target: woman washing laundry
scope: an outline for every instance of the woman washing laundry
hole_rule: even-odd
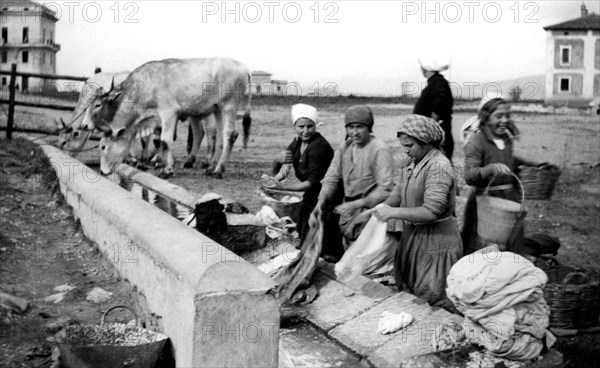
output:
[[[302,241],[308,232],[308,217],[315,207],[321,187],[321,182],[333,157],[333,149],[325,138],[317,132],[318,112],[315,107],[304,104],[297,104],[292,106],[291,113],[291,119],[296,135],[286,150],[280,153],[274,160],[273,171],[275,183],[263,186],[268,189],[276,189],[290,191],[304,192],[302,205],[297,226],[297,230]],[[289,166],[293,167],[298,182],[289,184],[282,181],[289,175]],[[324,253],[340,258],[341,254],[340,250],[324,248]],[[331,240],[332,245],[336,242]]]
[[[491,179],[495,177],[492,185],[489,189],[488,195],[506,199],[517,202],[521,202],[521,197],[516,180],[513,175],[520,165],[537,166],[536,163],[518,157],[513,154],[513,140],[520,133],[512,121],[510,103],[500,98],[494,98],[484,103],[478,112],[479,124],[479,130],[468,140],[464,149],[465,153],[465,164],[464,177],[468,185],[476,187],[466,201],[464,223],[461,236],[463,240],[465,255],[476,251],[486,246],[477,234],[477,208],[476,195],[482,194]],[[521,224],[514,232],[505,250],[521,254],[525,253],[523,240],[524,228]]]
[[[372,135],[374,120],[371,109],[362,105],[349,107],[344,117],[347,140],[335,150],[334,157],[322,182],[322,186],[316,206],[311,215],[310,226],[315,226],[327,207],[335,206],[334,210],[340,217],[339,224],[343,237],[345,250],[357,238],[367,220],[358,216],[362,212],[384,201],[389,195],[393,187],[393,160],[390,148],[382,141]],[[335,197],[341,194],[344,196],[343,203],[336,205]]]
[[[445,296],[446,278],[453,264],[457,262],[462,255],[462,244],[456,220],[453,214],[455,207],[456,179],[452,164],[440,149],[444,139],[444,131],[436,121],[430,118],[418,115],[410,115],[399,127],[397,134],[411,161],[409,165],[402,169],[399,180],[389,198],[381,205],[377,206],[370,212],[382,221],[403,220],[403,231],[395,254],[394,267],[396,284],[400,290],[406,288],[415,295],[423,298],[431,304],[453,309],[453,305]]]

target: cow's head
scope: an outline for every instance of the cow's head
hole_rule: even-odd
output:
[[[73,157],[76,157],[83,148],[88,139],[91,134],[91,131],[82,127],[78,128],[73,128],[72,124],[67,125],[61,118],[60,121],[62,125],[59,132],[58,145],[60,149],[64,150]]]
[[[86,117],[89,113],[89,120],[93,126],[102,131],[105,135],[109,136],[113,135],[111,124],[120,106],[123,99],[123,94],[121,90],[115,91],[114,86],[114,79],[108,92],[104,93],[102,88],[97,88],[96,97],[92,102],[86,114]]]
[[[125,129],[119,129],[115,136],[105,134],[103,138],[100,141],[101,156],[100,167],[102,174],[107,175],[115,171],[117,166],[124,161],[130,150],[134,134],[132,134]]]

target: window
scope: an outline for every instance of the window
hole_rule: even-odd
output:
[[[7,84],[7,79],[6,77],[2,77],[2,86],[6,86]]]
[[[28,51],[23,51],[22,54],[22,62],[24,63],[28,63]]]
[[[571,64],[571,46],[567,46],[561,45],[560,48],[560,65],[567,66]]]
[[[44,65],[45,65],[46,61],[46,56],[45,52],[42,52],[41,57],[41,64]]]
[[[24,27],[23,30],[23,41],[21,42],[25,43],[28,43],[28,37],[29,31],[28,27]]]
[[[7,59],[8,59],[7,55],[7,51],[2,51],[1,56],[1,62],[3,63],[7,63]]]
[[[570,92],[570,77],[561,77],[559,80],[559,91],[562,92]]]
[[[46,30],[44,27],[43,32],[42,43],[46,43]]]
[[[6,44],[8,39],[8,28],[6,27],[2,27],[2,44]]]

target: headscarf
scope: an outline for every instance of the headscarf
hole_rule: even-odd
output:
[[[419,59],[419,63],[422,69],[427,71],[438,72],[446,71],[449,67],[449,62],[445,61],[435,57],[428,57],[424,56]]]
[[[481,118],[482,116],[487,120],[492,113],[496,110],[496,108],[502,104],[507,104],[508,102],[500,98],[489,99],[485,97],[481,99],[478,107],[477,114],[466,121],[461,128],[461,137],[464,144],[466,144],[472,135],[480,130],[481,126]],[[518,139],[520,134],[519,130],[512,120],[508,125],[507,129],[507,133],[510,139]]]
[[[444,132],[440,125],[433,119],[421,115],[411,114],[400,124],[397,135],[405,134],[413,137],[425,143],[429,143],[435,146],[438,146],[443,143],[445,136]]]
[[[292,120],[292,124],[295,124],[298,119],[302,118],[306,118],[312,120],[316,125],[318,121],[318,113],[316,108],[310,105],[304,104],[297,104],[292,106],[291,110]]]
[[[345,114],[345,126],[355,123],[364,125],[368,127],[370,131],[371,131],[374,124],[374,120],[372,112],[370,108],[364,105],[356,105],[349,108]]]

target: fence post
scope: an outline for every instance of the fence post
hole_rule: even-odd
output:
[[[17,65],[13,63],[11,66],[11,76],[9,86],[9,104],[7,126],[6,137],[7,141],[12,139],[12,135],[14,119],[15,99],[15,93],[16,75]]]

